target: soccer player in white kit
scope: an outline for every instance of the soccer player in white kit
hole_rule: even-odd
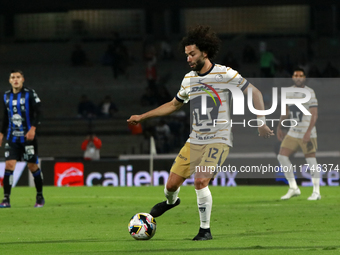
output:
[[[314,90],[305,85],[306,76],[302,68],[295,69],[292,77],[294,84],[292,87],[307,89],[310,93],[311,97],[309,101],[303,104],[303,105],[307,110],[308,108],[311,115],[304,115],[302,111],[295,105],[287,105],[286,115],[281,116],[279,124],[277,128],[277,138],[282,141],[279,153],[277,157],[281,165],[285,169],[284,173],[289,185],[289,190],[285,195],[281,197],[282,201],[301,194],[300,190],[297,185],[294,175],[294,169],[290,160],[289,156],[296,151],[299,147],[302,149],[312,177],[313,189],[313,193],[307,200],[317,200],[321,199],[320,190],[320,172],[319,172],[316,158],[317,140],[317,136],[315,124],[318,117],[318,102],[316,98]],[[288,118],[296,120],[297,125],[290,128],[286,136],[285,137],[281,129],[281,121]],[[287,99],[296,99],[305,97],[304,93],[295,92],[291,92],[287,94]]]
[[[248,92],[251,87],[254,107],[259,110],[265,110],[261,92],[252,85],[236,71],[228,67],[211,62],[219,50],[220,40],[208,27],[198,26],[189,31],[188,35],[184,37],[181,43],[187,57],[187,61],[192,71],[186,74],[183,80],[179,91],[172,101],[166,103],[155,109],[140,115],[132,115],[127,123],[136,124],[148,118],[168,115],[182,107],[184,103],[191,102],[193,118],[192,125],[192,131],[187,141],[176,158],[169,175],[164,191],[167,200],[157,204],[151,209],[150,214],[157,217],[180,203],[178,196],[181,184],[195,172],[195,178],[194,183],[200,220],[200,227],[199,232],[192,240],[212,240],[210,229],[210,219],[212,204],[212,197],[208,185],[209,181],[214,177],[211,173],[206,174],[196,170],[196,166],[200,168],[222,165],[227,156],[232,145],[232,141],[230,121],[225,121],[214,126],[213,119],[230,120],[230,92],[225,85],[237,87],[244,93]],[[272,130],[266,125],[264,116],[257,116],[261,126],[258,128],[259,136],[266,138],[274,135]],[[207,103],[206,114],[202,114],[202,100]]]

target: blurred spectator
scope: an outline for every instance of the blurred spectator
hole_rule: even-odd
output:
[[[102,117],[108,118],[113,116],[118,110],[116,106],[113,102],[110,96],[108,94],[99,105],[99,116]]]
[[[154,46],[155,45],[148,45],[150,46],[146,47],[145,56],[144,55],[146,62],[146,77],[148,85],[151,89],[156,89],[157,73],[156,67],[157,63],[156,50]]]
[[[125,45],[121,43],[120,47],[118,49],[118,54],[120,58],[120,69],[123,75],[127,78],[129,77],[128,68],[130,65],[130,58],[129,54],[128,49]]]
[[[169,143],[171,134],[170,129],[170,128],[163,119],[161,119],[155,128],[155,139],[157,151],[159,153],[168,153],[170,150],[170,145]]]
[[[172,100],[172,97],[169,92],[165,86],[159,86],[157,90],[157,94],[156,99],[157,99],[157,103],[159,106]]]
[[[120,46],[116,46],[113,44],[112,44],[108,47],[110,48],[111,60],[112,58],[111,66],[114,78],[117,79],[119,75],[123,74],[121,67],[122,67],[122,57],[120,53]]]
[[[230,51],[228,51],[223,60],[223,64],[228,67],[231,67],[233,69],[238,69],[239,65],[236,58],[234,56],[232,52]]]
[[[173,57],[173,53],[172,48],[169,42],[168,38],[164,37],[162,41],[161,39],[160,46],[160,55],[161,59],[166,60],[171,60]]]
[[[95,134],[89,133],[89,134],[82,143],[81,148],[84,152],[84,160],[99,160],[100,158],[100,149],[102,146],[102,142]]]
[[[278,64],[278,62],[275,58],[274,54],[271,52],[267,50],[267,46],[265,42],[261,42],[260,45],[260,50],[261,54],[260,57],[260,62],[261,76],[264,77],[274,77],[275,71],[275,64]]]
[[[326,78],[330,78],[339,77],[339,70],[329,61],[322,74],[322,76]]]
[[[82,95],[80,101],[78,105],[78,113],[77,117],[82,118],[91,118],[96,117],[96,108],[92,101],[90,101],[86,95]]]
[[[128,78],[128,74],[127,69],[129,65],[130,64],[128,51],[126,47],[121,43],[120,44],[114,43],[112,43],[107,46],[107,49],[103,56],[101,61],[103,65],[110,66],[111,66],[114,78],[116,79],[120,76],[123,75]]]
[[[244,63],[256,63],[257,59],[256,52],[255,54],[255,49],[251,46],[248,44],[246,44],[243,50],[242,57]]]
[[[155,90],[154,90],[149,87],[147,87],[144,94],[142,95],[141,100],[140,102],[141,106],[150,106],[155,105],[157,101],[156,94]]]
[[[82,48],[80,44],[75,44],[74,46],[74,50],[72,51],[71,58],[71,62],[73,66],[83,66],[87,64],[87,57],[85,52]]]

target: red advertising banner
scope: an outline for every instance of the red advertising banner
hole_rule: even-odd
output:
[[[84,186],[84,167],[83,163],[75,162],[59,162],[54,164],[54,185],[57,186]]]

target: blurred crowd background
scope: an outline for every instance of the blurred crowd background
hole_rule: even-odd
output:
[[[313,87],[319,100],[319,120],[317,124],[320,151],[339,150],[335,137],[339,135],[339,106],[340,84],[336,82],[340,74],[340,1],[291,1],[241,0],[236,2],[224,1],[172,1],[168,3],[156,0],[142,1],[127,0],[123,1],[35,1],[31,3],[22,0],[12,1],[2,1],[0,11],[0,85],[2,93],[9,89],[8,77],[11,69],[21,69],[25,75],[25,85],[36,90],[41,99],[43,108],[43,120],[38,132],[40,157],[73,158],[82,157],[81,143],[88,134],[94,134],[102,140],[101,158],[114,158],[121,154],[132,154],[149,153],[149,136],[155,137],[157,153],[176,153],[186,140],[190,131],[189,105],[167,118],[149,120],[136,127],[129,127],[126,122],[130,115],[142,113],[169,101],[176,95],[185,74],[190,71],[184,53],[178,47],[179,42],[189,28],[198,24],[211,26],[222,40],[222,48],[214,62],[232,67],[246,78],[265,78],[269,81],[280,79],[280,86],[291,86],[292,69],[298,66],[304,69],[307,76],[324,80]],[[253,129],[236,126],[233,133],[237,138],[234,151],[243,152],[258,150],[268,151],[273,150],[275,138],[260,145]],[[266,82],[254,85],[262,90],[267,106],[271,107],[271,91]],[[279,106],[273,117],[279,118]]]

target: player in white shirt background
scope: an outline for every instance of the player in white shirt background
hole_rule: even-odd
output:
[[[189,138],[177,156],[170,172],[164,191],[167,200],[157,204],[151,209],[150,214],[157,218],[180,203],[178,196],[181,184],[195,172],[194,184],[196,192],[200,221],[199,233],[192,240],[212,240],[210,229],[210,220],[212,204],[212,197],[208,185],[213,176],[200,175],[200,171],[195,171],[195,166],[201,167],[222,165],[228,154],[232,144],[229,124],[212,126],[211,117],[230,119],[229,98],[229,91],[223,86],[228,85],[239,87],[246,94],[251,87],[254,107],[258,110],[264,110],[262,93],[239,74],[231,68],[213,63],[212,59],[216,56],[220,46],[220,41],[216,34],[210,30],[210,27],[198,26],[189,31],[186,37],[182,38],[181,45],[186,55],[188,63],[192,71],[185,75],[179,91],[172,101],[164,104],[157,108],[140,115],[133,115],[126,121],[131,124],[136,124],[146,119],[168,115],[182,107],[184,103],[191,102],[191,108],[193,116],[192,131]],[[275,134],[266,124],[265,124],[258,128],[259,136],[267,138]],[[209,117],[201,118],[201,105],[203,95],[207,100],[207,110]],[[214,99],[207,95],[207,92],[214,95]],[[265,120],[264,116],[257,116],[260,120]]]
[[[279,153],[277,157],[281,165],[287,171],[284,171],[285,176],[289,184],[289,190],[285,195],[281,197],[283,201],[295,196],[299,196],[301,192],[297,185],[294,175],[292,164],[289,158],[291,154],[296,152],[300,148],[302,149],[312,177],[313,189],[313,193],[307,200],[317,200],[321,199],[320,190],[320,172],[319,172],[316,158],[317,142],[317,136],[315,124],[318,117],[318,102],[316,98],[314,90],[305,85],[306,79],[305,73],[302,68],[295,69],[292,77],[294,84],[292,87],[307,89],[310,93],[311,97],[309,101],[303,105],[312,115],[304,115],[300,109],[295,105],[287,105],[286,115],[281,116],[279,123],[288,118],[295,120],[297,124],[295,127],[291,127],[285,137],[281,129],[281,125],[279,124],[277,128],[277,138],[282,141]],[[304,93],[294,92],[290,92],[286,97],[290,99],[297,99],[305,97]]]

